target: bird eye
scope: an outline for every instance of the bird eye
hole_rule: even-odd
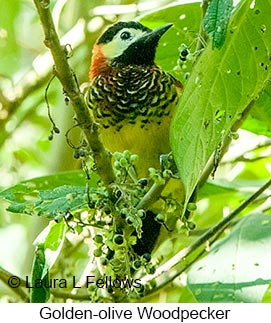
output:
[[[131,38],[132,38],[132,36],[130,32],[126,31],[125,31],[121,33],[120,38],[123,40],[127,40]]]

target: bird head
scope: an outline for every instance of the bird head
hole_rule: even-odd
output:
[[[119,22],[108,28],[100,37],[95,44],[93,50],[92,62],[90,70],[90,79],[94,78],[98,75],[109,72],[111,67],[121,67],[129,65],[138,65],[151,66],[153,65],[157,46],[161,37],[173,24],[168,24],[153,30],[148,28],[137,22],[131,21],[129,22]]]

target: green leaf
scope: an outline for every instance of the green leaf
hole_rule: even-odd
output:
[[[242,124],[242,128],[260,135],[265,135],[271,137],[271,108],[270,110],[271,102],[271,86],[270,82],[269,82],[263,93],[260,96],[253,106],[250,114],[243,125]]]
[[[50,270],[54,264],[62,248],[64,241],[66,229],[66,225],[64,221],[57,223],[55,221],[51,221],[47,227],[41,232],[34,242],[34,245],[44,250],[45,260],[44,272],[42,273],[41,278],[45,277],[46,272]]]
[[[86,190],[85,186],[83,187],[79,186],[79,187],[75,186],[65,185],[55,188],[53,191],[49,190],[41,191],[39,195],[40,199],[37,201],[33,210],[37,215],[42,215],[48,218],[52,218],[58,213],[65,213],[68,211],[78,210],[86,206],[86,202],[85,198]]]
[[[233,0],[212,0],[209,4],[205,15],[203,21],[203,28],[206,33],[210,35],[212,40],[213,48],[217,48],[220,49],[224,43],[226,37],[226,33],[227,27],[231,14],[233,4]]]
[[[42,303],[46,302],[49,298],[50,297],[49,278],[49,273],[48,268],[46,265],[46,261],[45,257],[44,250],[42,247],[38,247],[35,251],[35,253],[32,270],[32,274],[30,294],[30,302],[33,303]]]
[[[260,302],[271,281],[270,263],[271,253],[271,217],[263,214],[252,214],[241,220],[227,237],[219,241],[212,246],[208,255],[193,265],[188,274],[188,285],[192,292],[199,302]]]
[[[232,187],[225,185],[223,185],[223,183],[216,182],[212,183],[211,182],[207,182],[200,190],[198,196],[199,199],[206,198],[212,196],[213,196],[232,193],[236,191],[236,189]]]
[[[42,190],[51,190],[57,187],[67,184],[77,186],[85,186],[85,173],[81,170],[77,170],[73,171],[59,173],[47,176],[40,177],[28,180],[23,181],[16,185],[10,188],[4,190],[0,193],[0,197],[8,200],[9,201],[18,201],[16,202],[25,201],[26,196],[35,200],[38,196],[38,192]]]
[[[50,295],[50,280],[49,276],[50,270],[55,263],[62,249],[65,238],[66,229],[66,225],[63,221],[59,223],[52,221],[39,235],[34,242],[36,249],[33,263],[32,274],[32,285],[30,296],[31,302],[40,303],[47,301]]]
[[[77,210],[85,206],[86,206],[85,196],[86,192],[86,187],[85,172],[77,170],[77,171],[66,172],[24,181],[12,187],[0,192],[0,198],[3,198],[7,200],[11,203],[7,210],[16,213],[23,213],[31,215],[45,216],[51,219],[58,213],[64,213],[68,211]],[[97,174],[92,174],[89,185],[94,188],[96,187],[98,178]],[[70,185],[64,185],[68,183]]]
[[[241,117],[242,113],[249,104],[258,98],[270,79],[271,72],[269,68],[271,47],[271,33],[265,30],[271,30],[271,21],[269,15],[271,8],[270,1],[257,1],[252,9],[250,1],[242,1],[241,5],[236,10],[229,24],[226,40],[222,50],[213,49],[209,44],[198,59],[189,78],[171,125],[171,145],[180,176],[185,188],[186,198],[187,203],[201,175],[208,160],[219,144],[228,134],[233,124]]]

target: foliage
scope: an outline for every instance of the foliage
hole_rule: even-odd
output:
[[[232,127],[241,117],[244,110],[254,103],[265,88],[270,78],[269,63],[269,56],[271,40],[270,35],[261,29],[263,21],[268,21],[266,13],[270,6],[268,2],[256,4],[252,10],[249,1],[244,1],[235,12],[228,27],[229,31],[224,44],[225,50],[213,48],[209,44],[199,58],[191,74],[174,119],[172,123],[172,149],[176,156],[176,162],[185,187],[188,201],[207,162],[213,152],[230,133]],[[244,59],[245,53],[253,51],[249,59]],[[257,78],[249,78],[245,75],[257,75]],[[190,131],[195,127],[201,131],[195,132]],[[192,156],[197,156],[191,164]],[[189,118],[192,110],[194,115]],[[269,29],[271,26],[264,25]],[[188,132],[192,135],[187,136]]]
[[[239,222],[233,229],[229,235],[217,242],[213,244],[208,255],[196,263],[189,272],[188,277],[188,284],[198,301],[204,302],[261,302],[265,292],[271,281],[269,269],[269,265],[270,235],[270,216],[259,213],[254,213],[243,218]]]
[[[70,107],[64,107],[62,91],[55,81],[50,86],[48,96],[54,120],[62,132],[50,142],[45,138],[51,131],[45,109],[39,109],[44,103],[44,90],[50,78],[52,61],[41,71],[41,62],[32,83],[26,76],[16,82],[16,71],[23,74],[23,66],[37,61],[36,53],[42,50],[41,33],[35,26],[39,24],[32,1],[21,2],[13,1],[7,5],[10,10],[4,26],[10,41],[3,44],[5,52],[13,55],[7,65],[0,66],[2,78],[0,93],[1,106],[0,115],[3,130],[0,135],[0,158],[4,161],[0,167],[3,177],[1,197],[9,212],[1,210],[0,243],[8,248],[8,239],[2,242],[1,237],[8,226],[6,217],[10,216],[13,222],[20,221],[28,234],[33,223],[46,219],[45,227],[37,229],[31,269],[15,270],[17,275],[31,275],[30,302],[41,302],[71,299],[79,301],[160,301],[160,295],[165,295],[163,300],[169,302],[270,302],[270,275],[268,264],[270,245],[270,205],[267,191],[236,214],[237,218],[218,231],[214,229],[226,215],[236,208],[263,185],[270,176],[270,81],[270,18],[270,2],[243,0],[230,12],[230,2],[211,1],[203,22],[206,32],[210,34],[209,42],[201,28],[201,9],[198,3],[176,4],[142,14],[139,21],[152,28],[174,21],[174,26],[164,36],[157,53],[157,63],[184,83],[184,91],[171,126],[172,149],[186,195],[183,209],[173,198],[161,199],[156,203],[160,211],[155,220],[163,225],[154,253],[139,255],[133,251],[137,236],[141,236],[143,219],[146,215],[145,205],[151,190],[173,180],[170,166],[162,172],[150,168],[149,179],[137,179],[132,172],[133,165],[144,156],[136,156],[127,151],[114,153],[114,170],[116,177],[110,194],[97,175],[93,159],[72,120],[73,116]],[[99,2],[93,1],[91,19],[86,14],[86,3],[69,0],[60,10],[56,20],[60,36],[77,25],[77,41],[73,47],[73,56],[69,59],[80,83],[86,82],[89,62],[81,64],[87,56],[90,60],[89,50],[104,24],[109,22],[96,13]],[[28,14],[26,31],[34,30],[32,48],[19,48],[12,20],[19,22]],[[62,290],[60,285],[50,286],[52,279],[64,278],[68,285]],[[86,272],[103,284],[102,288],[87,283]],[[185,251],[188,245],[191,251],[172,266],[173,257]],[[131,19],[130,15],[116,14],[115,19]],[[187,219],[182,216],[187,207],[193,214]],[[29,245],[21,247],[28,250],[34,239],[29,233]],[[213,229],[207,241],[200,240]],[[10,73],[12,82],[3,76]],[[57,1],[51,5],[53,12],[56,7]],[[27,39],[22,31],[23,40],[26,45]],[[44,54],[38,57],[44,63]],[[18,88],[23,89],[17,97]],[[4,252],[0,250],[0,260]]]
[[[219,0],[211,1],[211,2],[207,9],[206,13],[203,19],[203,28],[206,33],[210,34],[213,44],[213,48],[217,48],[220,49],[225,41],[228,22],[230,18],[233,7],[233,1],[231,0],[223,1]]]

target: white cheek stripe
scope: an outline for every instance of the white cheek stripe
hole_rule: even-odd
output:
[[[102,50],[103,54],[106,58],[111,59],[115,58],[121,55],[124,51],[126,49],[134,42],[147,33],[137,29],[129,28],[124,28],[117,33],[113,39],[113,40],[106,44],[102,46]],[[133,38],[129,40],[121,40],[120,35],[123,31],[128,31],[133,34]]]

